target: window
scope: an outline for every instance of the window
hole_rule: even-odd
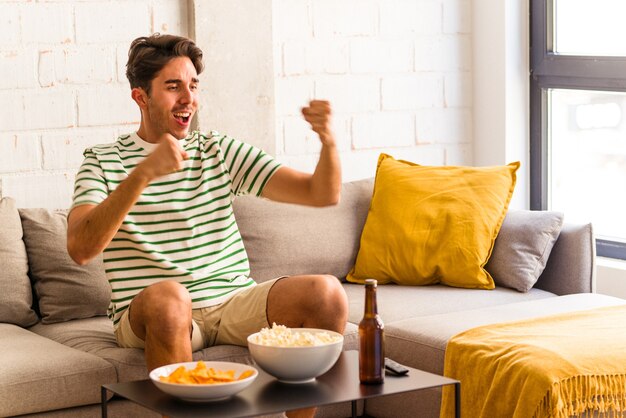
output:
[[[593,222],[597,242],[597,255],[626,259],[626,40],[626,25],[622,22],[626,12],[626,1],[620,0],[531,0],[530,9],[530,67],[530,117],[531,141],[530,145],[531,209],[550,209],[564,212],[568,221]]]

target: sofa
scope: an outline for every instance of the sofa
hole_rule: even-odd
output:
[[[66,253],[66,211],[17,207],[9,197],[0,200],[0,259],[3,267],[0,273],[0,416],[91,417],[100,415],[100,388],[102,384],[148,378],[142,350],[118,348],[111,323],[105,314],[110,294],[100,258],[84,266],[75,265]],[[484,324],[626,303],[620,299],[594,293],[594,239],[591,225],[563,223],[557,219],[558,228],[541,246],[539,253],[542,258],[533,268],[541,273],[532,287],[524,291],[497,284],[492,290],[450,287],[439,284],[424,286],[378,285],[378,311],[385,324],[386,355],[406,365],[442,375],[446,342],[456,333]],[[314,208],[278,203],[247,196],[235,198],[234,208],[251,264],[252,276],[259,282],[283,275],[318,273],[331,274],[342,280],[349,302],[349,320],[345,333],[345,349],[357,349],[357,325],[363,315],[364,294],[362,285],[347,282],[345,278],[355,263],[372,196],[373,180],[367,179],[343,184],[341,203],[330,208]],[[360,412],[375,417],[439,417],[440,391],[434,389],[367,400],[359,405]],[[192,353],[194,359],[252,363],[246,347],[216,346]],[[496,239],[492,258],[518,245],[523,235],[506,221],[514,212],[509,210]],[[109,401],[109,415],[115,417],[159,416],[125,400],[114,398]],[[319,416],[339,417],[351,415],[347,404],[320,408]],[[534,224],[532,211],[515,211],[517,227]],[[522,270],[505,256],[500,256],[500,275]]]

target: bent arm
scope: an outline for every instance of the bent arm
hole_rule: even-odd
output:
[[[149,182],[148,177],[142,175],[139,171],[135,170],[104,201],[97,205],[83,205],[73,208],[68,216],[67,249],[70,256],[77,264],[82,265],[86,264],[104,250],[112,240],[130,210],[139,198],[143,190]]]
[[[270,179],[262,192],[262,196],[276,201],[314,206],[325,206],[337,204],[340,198],[341,186],[341,166],[335,138],[331,125],[331,110],[330,103],[326,101],[312,101],[309,106],[302,109],[304,117],[318,135],[322,144],[319,160],[313,174],[303,173],[287,167],[281,167]]]
[[[169,134],[164,134],[160,140],[157,149],[136,167],[121,184],[100,203],[96,205],[86,204],[74,207],[68,216],[67,249],[70,256],[77,264],[84,265],[103,251],[109,244],[122,224],[126,216],[134,205],[139,199],[143,191],[152,180],[182,168],[182,161],[188,158],[187,153],[179,148],[177,140]]]
[[[338,204],[341,190],[341,171],[338,153],[334,145],[331,150],[323,146],[319,161],[313,174],[304,173],[288,167],[281,167],[270,179],[262,192],[262,196],[275,201],[320,207]]]

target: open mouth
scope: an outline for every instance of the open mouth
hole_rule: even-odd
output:
[[[186,125],[189,121],[191,114],[190,112],[177,112],[173,113],[174,118],[181,124]]]

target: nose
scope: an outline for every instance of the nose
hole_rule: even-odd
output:
[[[191,103],[194,99],[194,94],[195,94],[191,89],[190,87],[186,87],[181,90],[181,93],[179,97],[179,102],[184,103]]]

